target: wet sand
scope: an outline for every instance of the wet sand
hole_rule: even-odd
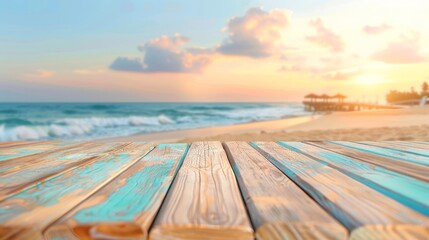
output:
[[[215,141],[275,141],[279,140],[290,141],[323,140],[345,140],[349,141],[368,140],[378,141],[385,140],[409,140],[429,141],[429,107],[423,108],[414,108],[387,110],[360,112],[339,112],[320,116],[291,118],[272,121],[256,122],[226,126],[195,129],[136,135],[102,140],[103,141],[140,141],[163,142],[187,142],[212,140]]]

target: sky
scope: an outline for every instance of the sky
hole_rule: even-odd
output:
[[[329,94],[344,93],[351,100],[384,102],[385,95],[390,89],[409,90],[413,86],[417,92],[424,81],[429,81],[429,33],[428,22],[429,0],[238,0],[188,0],[184,1],[172,0],[79,0],[69,1],[47,0],[30,1],[16,0],[0,0],[0,102],[136,102],[145,101],[168,102],[266,102],[299,101],[308,93]]]

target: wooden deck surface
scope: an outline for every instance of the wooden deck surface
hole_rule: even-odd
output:
[[[429,143],[425,142],[246,142],[197,142],[189,144],[114,143],[45,141],[41,142],[0,142],[0,239],[50,239],[54,240],[83,239],[160,239],[231,240],[253,239],[429,239]]]

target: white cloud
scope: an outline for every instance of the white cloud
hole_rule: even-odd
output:
[[[221,53],[227,55],[231,55],[246,56],[256,58],[262,58],[271,56],[279,53],[280,44],[282,40],[282,33],[289,24],[289,14],[284,10],[280,10],[276,9],[271,11],[265,11],[260,8],[251,8],[246,12],[244,16],[239,17],[235,17],[229,20],[225,32],[228,33],[228,37],[221,43],[217,50]]]
[[[335,33],[330,29],[326,27],[320,18],[309,21],[309,25],[312,27],[316,30],[316,34],[315,35],[307,36],[306,38],[307,40],[316,44],[322,47],[326,47],[331,49],[332,52],[340,52],[344,50],[344,43],[341,38],[340,36]]]
[[[364,26],[362,30],[367,34],[373,35],[378,34],[379,34],[388,30],[392,27],[391,26],[385,23],[378,25],[368,25]]]
[[[164,36],[153,39],[137,48],[144,54],[144,58],[133,58],[119,57],[111,64],[110,68],[119,71],[139,72],[146,73],[169,72],[174,72],[178,73],[183,72],[200,72],[211,63],[211,59],[207,54],[192,53],[184,48],[189,39],[178,34],[172,37]]]
[[[395,41],[391,42],[383,49],[373,54],[372,58],[375,60],[387,63],[399,64],[414,63],[423,62],[428,60],[428,55],[423,53],[420,48],[420,35],[417,33],[410,35],[401,35],[399,39]]]
[[[26,74],[25,76],[31,78],[49,78],[55,75],[55,71],[47,70],[43,69],[39,69],[34,72]]]

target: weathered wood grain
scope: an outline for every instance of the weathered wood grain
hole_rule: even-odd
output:
[[[401,240],[416,239],[427,240],[429,235],[429,228],[425,226],[407,225],[383,226],[385,225],[375,225],[371,226],[365,226],[357,229],[353,231],[350,237],[350,240],[395,240]]]
[[[96,158],[103,155],[109,154],[109,152],[113,152],[126,146],[126,144],[117,144],[86,143],[72,148],[60,149],[58,151],[51,153],[32,156],[33,160],[21,166],[19,171],[3,172],[5,173],[0,174],[0,201],[15,193],[20,191],[25,188],[38,183],[40,181],[45,181],[55,177],[63,171],[67,171]]]
[[[386,142],[382,142],[364,141],[360,141],[356,143],[358,143],[367,145],[371,146],[375,146],[393,150],[397,150],[408,153],[415,154],[427,157],[429,157],[429,150],[426,150],[414,147],[402,145]]]
[[[256,233],[256,239],[279,239],[347,239],[348,235],[347,230],[334,219],[301,189],[278,169],[247,143],[243,142],[226,142],[224,146],[236,176]]]
[[[394,141],[389,141],[384,143],[388,143],[393,144],[397,146],[402,146],[416,148],[420,149],[429,150],[429,145],[418,142],[412,142]]]
[[[181,239],[196,239],[200,240],[209,239],[232,239],[236,240],[247,239],[253,239],[253,233],[234,174],[230,166],[226,155],[220,142],[198,142],[192,144],[184,161],[163,204],[150,233],[150,239],[156,240]]]
[[[146,239],[149,228],[155,216],[186,153],[188,146],[187,144],[160,144],[141,160],[121,174],[89,198],[82,203],[70,213],[63,217],[47,230],[44,235],[46,239],[124,239]]]
[[[387,169],[419,179],[426,182],[429,182],[429,167],[415,164],[405,161],[400,161],[390,158],[371,153],[365,152],[339,145],[328,142],[309,142],[310,144],[338,153],[342,155],[351,157],[358,160],[366,162],[383,167]]]
[[[332,142],[332,143],[344,146],[361,151],[367,152],[395,159],[395,160],[404,161],[425,166],[429,166],[429,157],[425,157],[420,155],[412,154],[396,150],[389,149],[361,144],[352,142],[336,141],[334,142]]]
[[[0,151],[0,164],[2,164],[5,160],[9,160],[15,158],[31,155],[39,153],[55,148],[73,145],[75,143],[67,142],[33,142],[29,144],[28,144],[12,146],[8,146],[7,148],[1,148]]]
[[[334,216],[350,230],[352,237],[356,229],[377,225],[382,226],[377,234],[388,234],[395,235],[395,231],[389,231],[392,229],[410,232],[410,234],[421,233],[428,228],[429,219],[372,189],[358,182],[336,170],[304,155],[291,150],[274,143],[269,143],[257,142],[252,145],[318,202],[322,206]],[[402,225],[411,225],[408,229],[396,228]]]
[[[99,157],[98,161],[92,161],[85,165],[80,166],[57,177],[40,183],[29,188],[0,202],[0,239],[6,239],[13,237],[16,239],[43,239],[41,231],[47,226],[59,218],[99,189],[119,174],[137,161],[151,149],[151,145],[143,144],[130,144],[123,148],[107,155]]]
[[[8,148],[21,147],[26,145],[37,144],[45,144],[49,142],[54,143],[54,141],[11,141],[7,142],[0,142],[0,149],[3,148]]]
[[[359,161],[349,157],[314,146],[298,142],[281,142],[281,145],[299,153],[304,154],[332,167],[362,183],[395,200],[429,217],[429,184],[425,182],[409,177],[369,163]]]
[[[89,143],[77,143],[71,144],[66,146],[54,148],[44,151],[40,153],[31,154],[20,157],[10,159],[2,161],[0,161],[0,175],[13,174],[11,173],[22,171],[27,168],[31,168],[34,165],[41,164],[39,163],[45,162],[46,157],[52,154],[56,154],[58,152],[66,151],[88,145],[92,145]]]
[[[25,141],[13,141],[1,142],[0,140],[0,147],[13,145],[17,145],[25,143]]]

